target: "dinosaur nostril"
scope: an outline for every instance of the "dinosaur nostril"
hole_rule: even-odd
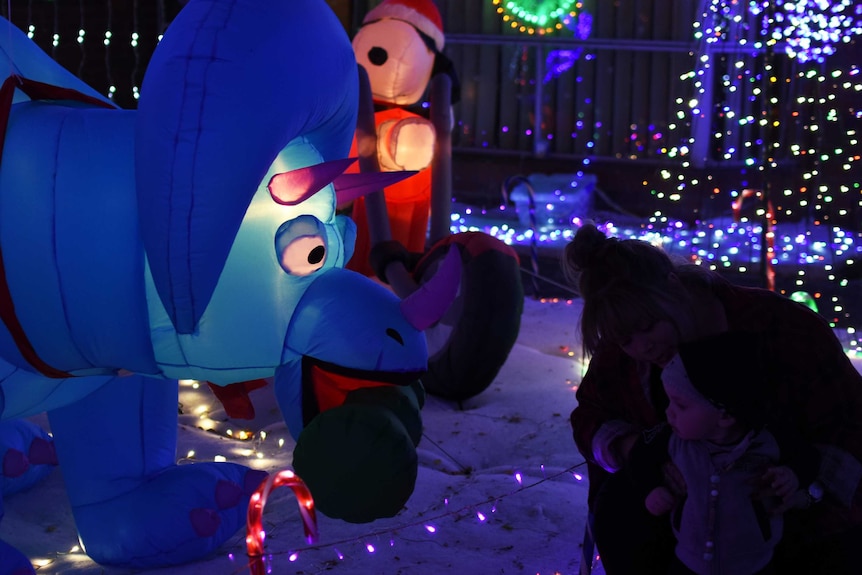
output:
[[[388,54],[386,50],[380,47],[374,47],[369,50],[368,54],[368,58],[370,62],[376,66],[382,66],[386,62],[388,58]]]
[[[386,334],[397,342],[402,345],[404,344],[403,338],[397,330],[390,328],[386,328]]]

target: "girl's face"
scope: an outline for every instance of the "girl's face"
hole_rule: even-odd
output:
[[[669,364],[662,373],[662,380],[669,402],[666,412],[668,423],[676,434],[681,438],[687,440],[718,440],[721,436],[723,416],[723,412],[698,393],[692,386],[681,362],[677,359]]]
[[[666,319],[660,319],[641,326],[637,326],[630,336],[620,346],[624,353],[637,361],[648,361],[661,367],[666,366],[676,353],[679,342],[679,334],[674,324]]]

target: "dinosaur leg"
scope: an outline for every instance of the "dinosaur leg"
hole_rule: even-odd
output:
[[[35,571],[32,566],[29,560],[20,552],[6,543],[0,540],[0,575],[34,575]],[[2,512],[0,512],[0,517],[2,517]]]
[[[86,553],[99,564],[149,568],[189,562],[210,554],[245,524],[249,496],[267,474],[234,464],[210,462],[176,466],[178,388],[176,383],[133,375],[117,378],[75,404],[54,410],[48,414],[78,532]]]
[[[56,465],[56,457],[52,439],[43,428],[25,419],[0,420],[0,521],[4,515],[3,497],[24,490],[38,482],[51,472]],[[0,575],[34,575],[35,571],[28,558],[22,553],[0,539]],[[0,417],[6,410],[7,404],[3,384],[8,378],[8,374],[15,371],[11,366],[1,365],[0,373]]]
[[[25,555],[13,547],[1,540],[0,541],[0,575],[34,575],[35,571],[32,565]],[[2,488],[0,488],[0,522],[4,515],[4,507],[2,497],[4,494]]]

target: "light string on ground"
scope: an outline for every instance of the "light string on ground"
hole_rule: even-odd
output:
[[[545,282],[553,285],[570,293],[575,297],[580,297],[580,293],[576,290],[571,287],[536,273],[523,267],[519,267],[520,271],[521,271]],[[547,299],[545,298],[538,298],[541,299]]]
[[[522,476],[519,472],[515,474],[516,481],[521,485],[518,489],[505,494],[487,498],[481,501],[463,506],[456,510],[442,512],[429,517],[425,517],[421,520],[403,524],[395,527],[379,529],[361,535],[329,542],[306,546],[286,551],[268,553],[269,557],[288,555],[293,562],[302,552],[326,549],[369,540],[389,534],[394,534],[415,527],[421,526],[427,528],[432,523],[453,516],[464,514],[480,506],[492,504],[516,495],[567,474],[571,474],[578,482],[584,478],[574,471],[586,465],[586,460],[565,469],[544,477],[528,485],[521,484]],[[251,568],[255,561],[249,561],[248,567]],[[544,476],[544,468],[542,470]]]
[[[460,468],[463,473],[468,474],[470,473],[470,467],[464,465],[440,446],[440,444],[431,439],[427,434],[423,432],[422,437],[432,444],[440,451],[445,455]]]

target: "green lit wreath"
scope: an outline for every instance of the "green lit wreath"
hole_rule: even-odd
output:
[[[563,19],[576,16],[575,9],[581,9],[583,5],[581,1],[573,0],[491,0],[498,14],[500,14],[504,22],[509,24],[513,29],[530,34],[547,34],[563,28]]]

